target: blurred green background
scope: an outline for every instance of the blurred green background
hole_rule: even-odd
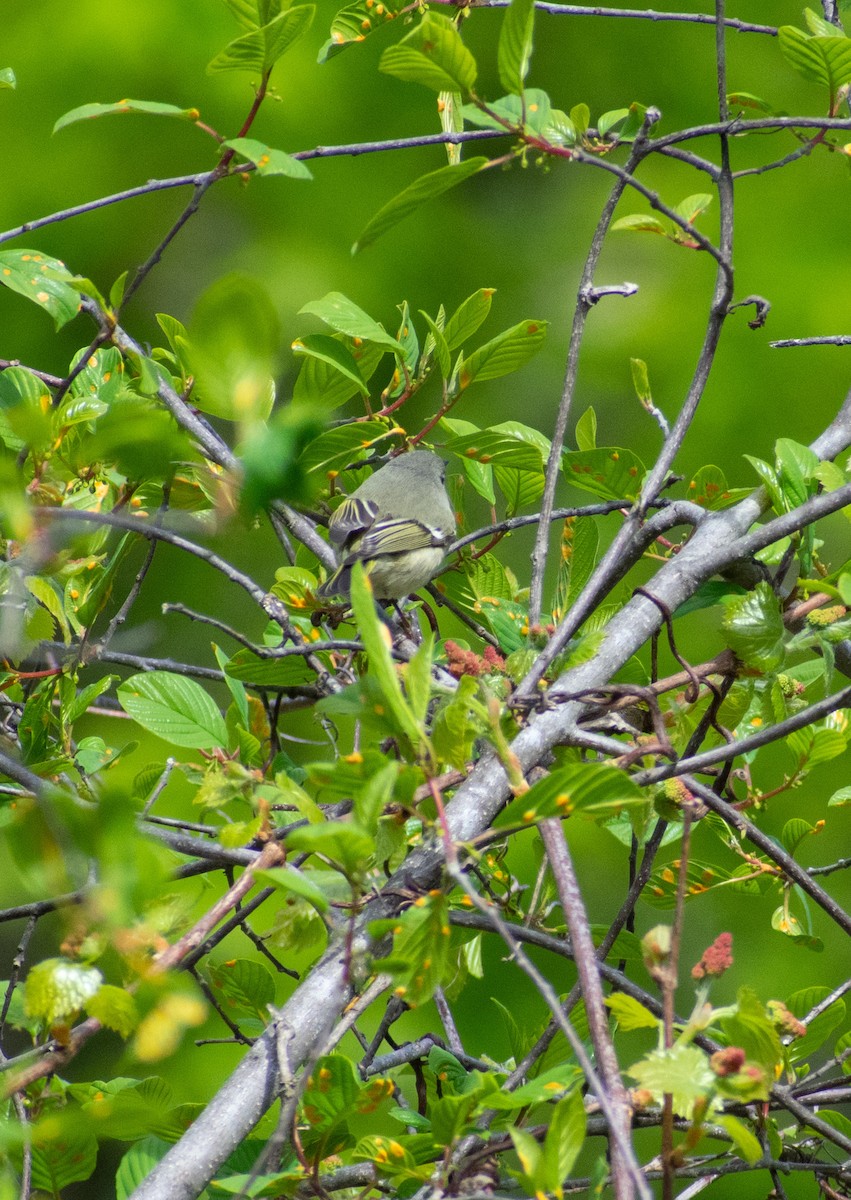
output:
[[[223,183],[210,193],[127,308],[123,323],[141,341],[162,341],[153,314],[164,311],[186,321],[199,294],[223,273],[239,269],[263,281],[279,310],[286,344],[317,327],[297,310],[331,290],[341,291],[392,329],[405,299],[413,309],[453,308],[480,286],[497,288],[486,337],[529,316],[551,322],[546,349],[519,373],[472,389],[454,414],[484,425],[514,417],[549,432],[560,395],[576,287],[591,234],[612,181],[604,171],[564,163],[489,171],[426,207],[354,258],[349,249],[373,213],[409,182],[447,162],[442,146],[315,161],[312,182],[254,178]],[[198,107],[204,120],[226,136],[236,136],[253,96],[248,74],[205,74],[206,63],[240,31],[220,0],[75,0],[6,5],[0,66],[14,68],[18,90],[0,93],[0,141],[6,166],[0,197],[0,230],[145,182],[209,169],[215,161],[215,143],[189,124],[139,116],[113,117],[72,126],[51,137],[54,120],[78,104],[130,97]],[[736,299],[759,293],[773,305],[766,327],[749,330],[750,309],[739,310],[727,324],[706,396],[676,469],[687,476],[704,463],[717,463],[736,487],[757,482],[742,453],[770,459],[778,436],[810,441],[831,419],[848,389],[848,349],[771,350],[771,339],[849,332],[849,163],[843,156],[821,151],[784,169],[746,178],[736,188]],[[600,444],[628,445],[650,462],[660,443],[659,431],[634,398],[628,359],[646,360],[656,404],[673,420],[689,383],[702,339],[714,277],[713,261],[650,235],[610,234],[595,282],[636,282],[638,296],[605,300],[590,314],[573,417],[593,403],[598,415]],[[530,85],[546,89],[559,109],[587,102],[593,117],[636,100],[662,110],[662,133],[714,119],[716,113],[712,27],[539,14]],[[381,50],[399,37],[398,21],[321,67],[315,61],[337,6],[321,0],[312,31],[272,74],[277,97],[264,105],[251,135],[286,151],[431,133],[439,129],[432,93],[378,73]],[[827,944],[824,956],[790,951],[768,928],[770,904],[740,895],[714,893],[688,908],[686,964],[723,928],[732,928],[742,975],[733,970],[718,990],[732,995],[743,979],[763,978],[762,999],[786,994],[813,981],[836,984],[847,974],[847,949],[817,914],[814,925]],[[48,251],[107,290],[115,277],[146,260],[190,196],[186,188],[146,196],[36,231],[9,243]],[[164,547],[121,648],[210,660],[208,633],[159,611],[166,598],[214,612],[258,637],[264,621],[239,594]],[[729,33],[729,89],[754,92],[782,111],[820,116],[825,97],[790,70],[772,37]],[[54,336],[49,320],[10,292],[0,290],[0,356],[60,374],[92,333],[82,317]],[[574,821],[569,828],[593,922],[614,916],[626,873],[624,849],[600,828]],[[777,797],[762,823],[775,835],[793,814],[819,820],[832,789],[847,783],[848,763],[840,760],[818,770],[802,788]],[[462,995],[458,1016],[471,1053],[499,1051],[498,1016],[484,1020],[494,988],[487,975]],[[463,33],[479,62],[479,91],[488,98],[500,95],[495,52],[501,13],[472,10]],[[267,530],[251,528],[222,540],[227,556],[269,584],[280,555]],[[187,1047],[171,1074],[179,1090],[182,1068],[191,1073],[184,1097],[195,1099],[202,1075],[210,1092],[239,1051],[215,1046],[200,1052]],[[641,179],[671,204],[709,187],[706,177],[673,160],[655,158]],[[736,169],[780,158],[797,144],[789,134],[736,139],[731,152]],[[848,809],[832,813],[827,833],[802,852],[804,863],[837,859],[849,845]],[[798,2],[779,0],[772,4],[730,4],[728,16],[801,25]],[[719,649],[714,618],[697,616],[682,625],[691,659]],[[506,561],[526,580],[531,532],[503,544]],[[830,527],[830,554],[837,564],[851,555],[848,522],[838,518]],[[516,994],[499,997],[534,1024],[541,1007],[518,980]],[[791,762],[779,747],[759,767],[778,781]],[[717,841],[698,828],[695,856],[720,856]],[[278,394],[285,404],[297,367],[288,351]],[[130,774],[168,748],[146,746],[129,759]],[[405,418],[411,430],[432,411],[427,393]],[[851,904],[849,880],[834,875],[829,886],[841,903]],[[627,194],[616,215],[648,211],[642,198]],[[9,904],[20,885],[6,876],[0,902]],[[710,236],[718,234],[715,205],[700,224]],[[689,145],[712,158],[718,149],[708,138]],[[97,1073],[91,1050],[73,1069]],[[644,928],[662,918],[644,907]],[[318,736],[307,716],[297,732]],[[583,502],[566,488],[559,500]],[[508,148],[499,141],[474,153]]]

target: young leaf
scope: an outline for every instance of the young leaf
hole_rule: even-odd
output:
[[[297,5],[281,12],[271,21],[260,28],[251,30],[233,41],[208,64],[207,71],[212,74],[218,71],[243,70],[266,74],[277,61],[300,40],[309,29],[315,13],[314,5]]]
[[[421,752],[426,742],[425,730],[403,695],[399,679],[388,648],[388,635],[377,614],[371,586],[361,564],[356,563],[352,572],[351,587],[351,600],[357,626],[369,660],[370,670],[378,682],[387,704],[398,726],[408,739],[416,752]]]
[[[256,878],[284,892],[296,895],[311,904],[319,913],[327,913],[329,906],[325,893],[308,878],[304,872],[288,866],[258,870],[255,874]]]
[[[74,123],[107,115],[135,113],[166,116],[194,122],[199,119],[200,114],[197,108],[182,109],[172,104],[140,100],[125,99],[112,103],[89,103],[75,108],[62,115],[55,123],[53,129],[53,134]]]
[[[501,84],[507,93],[522,94],[531,56],[535,13],[534,0],[511,0],[503,21],[500,34],[498,52],[498,67]]]
[[[397,45],[389,47],[382,55],[379,66],[382,71],[405,81],[417,82],[437,92],[446,91],[468,93],[475,83],[477,72],[475,60],[463,42],[453,20],[440,14],[428,13],[416,28]]]
[[[262,176],[283,175],[298,179],[307,180],[312,179],[312,173],[300,160],[278,149],[271,148],[254,139],[241,137],[228,140],[223,143],[225,147],[235,150],[239,155],[255,165],[258,174]]]
[[[421,177],[387,202],[369,222],[352,248],[353,255],[365,248],[427,201],[445,193],[488,165],[490,160],[482,155],[453,165],[447,165]]]
[[[727,644],[744,663],[761,671],[768,671],[778,666],[782,660],[784,628],[777,597],[768,582],[759,582],[752,591],[742,596],[727,597],[724,601],[725,612],[723,623]]]
[[[459,347],[478,330],[489,314],[495,288],[481,288],[463,302],[446,322],[444,333],[447,346],[450,351]]]

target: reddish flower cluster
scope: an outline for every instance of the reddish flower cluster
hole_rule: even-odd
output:
[[[449,671],[456,678],[466,675],[477,677],[486,674],[503,671],[505,667],[505,662],[503,657],[499,655],[493,647],[486,645],[483,655],[479,656],[472,651],[464,649],[452,640],[446,640],[445,645]]]
[[[736,1074],[740,1071],[746,1060],[745,1051],[739,1047],[731,1046],[715,1052],[710,1059],[710,1067],[716,1075],[724,1077]]]
[[[708,977],[719,977],[733,965],[732,946],[732,934],[726,932],[719,935],[715,940],[704,952],[699,962],[692,969],[691,974],[694,979],[698,980]]]

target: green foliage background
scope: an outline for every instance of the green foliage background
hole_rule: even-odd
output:
[[[309,183],[259,178],[217,185],[129,306],[123,322],[141,340],[155,338],[155,311],[187,320],[203,288],[228,271],[243,270],[263,282],[274,299],[288,341],[312,326],[297,310],[331,290],[341,291],[391,328],[402,299],[433,312],[441,301],[451,309],[479,286],[494,287],[498,329],[534,313],[551,322],[546,349],[520,373],[488,384],[452,414],[487,425],[516,416],[549,434],[561,389],[570,321],[582,261],[610,180],[604,173],[570,164],[488,171],[423,209],[355,258],[349,249],[375,210],[408,183],[447,162],[443,147],[317,160]],[[140,116],[109,118],[50,133],[55,118],[79,104],[130,97],[197,106],[212,126],[233,137],[251,100],[248,75],[205,75],[206,62],[235,34],[232,18],[217,0],[42,1],[4,11],[1,59],[17,72],[18,89],[0,94],[0,138],[6,166],[0,197],[0,229],[155,178],[210,169],[214,144],[192,126]],[[686,475],[707,461],[719,464],[736,487],[756,483],[742,451],[769,459],[777,436],[808,442],[830,419],[848,388],[848,349],[772,350],[771,339],[847,332],[849,161],[824,152],[737,186],[737,299],[756,292],[773,304],[767,326],[751,331],[748,308],[727,325],[708,392],[677,467]],[[705,325],[715,264],[654,237],[611,234],[602,257],[597,283],[637,282],[637,297],[608,299],[591,315],[574,415],[594,404],[601,444],[627,445],[650,461],[658,447],[659,431],[634,399],[629,357],[647,361],[656,403],[672,418],[686,390]],[[539,15],[531,80],[565,109],[586,101],[593,116],[636,100],[662,109],[664,129],[714,119],[712,27]],[[337,5],[320,0],[314,28],[273,77],[281,102],[266,104],[252,134],[287,151],[429,133],[438,129],[432,93],[377,73],[378,57],[399,31],[389,28],[320,67],[314,61]],[[146,196],[28,234],[21,241],[62,259],[105,290],[120,273],[144,261],[189,195],[185,189]],[[723,927],[735,930],[737,959],[764,982],[763,1000],[808,984],[813,960],[768,931],[768,906],[747,896],[716,893],[688,908],[686,965]],[[206,654],[209,638],[158,616],[163,599],[200,603],[239,625],[243,600],[202,572],[180,579],[187,563],[163,550],[172,566],[147,587],[134,616],[148,618],[146,651],[166,654],[174,637]],[[820,114],[821,93],[791,72],[771,38],[730,34],[729,89],[751,91],[788,112]],[[61,374],[90,331],[79,318],[53,338],[48,323],[12,293],[0,289],[0,355]],[[612,917],[611,876],[625,873],[624,849],[595,825],[569,825],[593,922]],[[845,759],[817,770],[804,786],[773,801],[770,828],[797,814],[816,822],[831,791],[848,780]],[[168,1068],[181,1096],[196,1100],[202,1075],[210,1092],[239,1050],[188,1047]],[[457,1009],[472,1052],[500,1049],[481,1013],[488,1011],[500,951],[491,947],[483,980],[468,987]],[[486,97],[500,94],[494,53],[501,13],[472,11],[464,35],[483,67],[479,87]],[[673,204],[697,189],[690,169],[655,156],[644,180]],[[271,536],[257,533],[228,549],[259,581],[270,582],[278,560]],[[732,144],[735,167],[783,154],[794,142],[784,134]],[[770,6],[731,3],[729,16],[800,25],[799,4],[779,0]],[[699,614],[683,621],[692,659],[714,648],[712,623]],[[821,983],[840,983],[844,966],[825,921],[826,952],[817,967]],[[101,1069],[101,1042],[81,1054],[71,1071],[89,1079]],[[526,532],[505,547],[506,560],[522,573],[533,535]],[[534,994],[516,976],[503,1002],[522,1015]],[[848,523],[833,524],[837,556],[849,557]],[[296,373],[293,357],[285,364],[278,395],[285,400]],[[19,882],[3,874],[0,904],[13,903]],[[851,833],[847,808],[831,819],[832,836]],[[647,211],[644,201],[628,196],[616,215]],[[851,903],[849,879],[833,887],[839,903]],[[413,403],[408,427],[428,411],[424,400]],[[701,228],[714,235],[717,213],[711,209]],[[762,760],[784,770],[783,749]],[[126,767],[130,773],[145,761],[142,747]],[[305,719],[298,731],[314,736],[315,726]],[[783,980],[774,974],[783,953]]]

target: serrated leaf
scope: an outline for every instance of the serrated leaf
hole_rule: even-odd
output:
[[[709,207],[714,197],[710,194],[695,194],[686,198],[675,206],[673,211],[690,225]]]
[[[117,696],[122,708],[144,728],[171,743],[196,749],[212,749],[226,746],[228,741],[227,730],[220,711],[206,691],[194,680],[166,671],[153,671],[132,676],[117,689]]]
[[[274,976],[264,963],[246,959],[233,959],[220,963],[209,963],[208,970],[211,984],[219,1002],[225,1010],[247,1011],[265,1020],[269,1017],[268,1009],[275,1001],[276,990]],[[258,877],[269,873],[260,871]]]
[[[26,1014],[37,1018],[47,1024],[66,1021],[82,1010],[102,985],[103,979],[99,970],[65,958],[49,958],[35,964],[27,975],[24,992]]]
[[[382,54],[379,67],[384,72],[406,81],[417,82],[435,91],[469,92],[475,83],[477,72],[475,60],[463,42],[453,21],[440,14],[428,13],[416,28],[397,45],[390,47]]]
[[[723,627],[728,645],[744,663],[762,671],[767,671],[779,665],[783,657],[783,644],[784,628],[778,600],[768,582],[759,582],[752,591],[743,596],[728,597],[724,601],[725,614],[723,620]]]
[[[197,108],[182,109],[172,104],[142,100],[125,99],[112,103],[91,103],[76,107],[61,116],[54,124],[53,134],[74,123],[107,115],[116,115],[131,113],[166,116],[194,122],[199,119],[200,114]]]
[[[296,5],[278,14],[272,21],[260,28],[251,30],[233,41],[209,63],[207,69],[209,73],[232,70],[246,70],[264,74],[303,37],[311,25],[315,12],[314,5]]]
[[[76,315],[80,307],[80,296],[78,291],[69,285],[72,276],[61,261],[33,250],[20,249],[0,251],[0,284],[32,301],[49,314],[53,319],[58,330]]]
[[[304,180],[313,179],[312,173],[303,162],[281,150],[269,147],[255,139],[240,137],[223,142],[223,146],[234,150],[241,156],[254,165],[258,174],[262,176],[282,175]]]
[[[528,72],[532,48],[535,12],[534,0],[511,0],[503,21],[500,33],[497,58],[500,81],[506,92],[522,95],[525,79]]]
[[[680,1116],[691,1117],[695,1104],[714,1089],[715,1077],[709,1066],[705,1053],[693,1045],[676,1044],[671,1049],[652,1052],[644,1059],[627,1069],[627,1074],[638,1081],[639,1086],[648,1090],[659,1103],[667,1092],[672,1095],[674,1112]]]
[[[373,420],[352,424],[340,425],[323,433],[306,447],[299,461],[306,472],[339,472],[349,466],[363,461],[377,444],[395,436],[394,432],[385,422]]]
[[[440,168],[419,178],[385,204],[368,223],[352,247],[352,254],[356,253],[368,246],[426,202],[448,191],[488,165],[490,160],[481,156]]]
[[[133,1032],[139,1020],[139,1016],[134,997],[125,989],[104,983],[85,1005],[88,1015],[99,1020],[102,1025],[117,1032],[121,1037],[126,1038]]]
[[[451,358],[444,332],[436,322],[424,310],[420,310],[420,314],[427,323],[434,346],[433,350],[442,378],[447,381],[451,372]],[[428,352],[428,340],[427,338],[425,351]]]

